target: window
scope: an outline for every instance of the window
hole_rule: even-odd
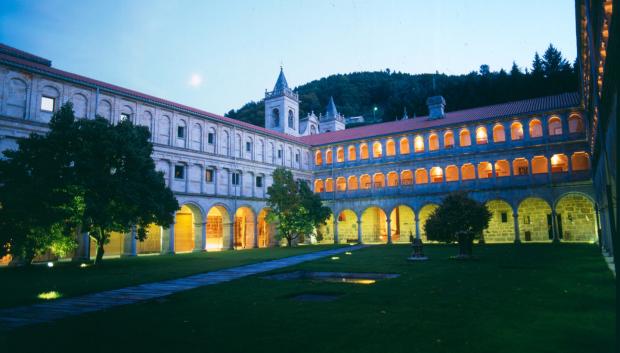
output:
[[[214,175],[214,171],[211,169],[206,169],[205,172],[205,182],[210,183],[214,182],[213,181]]]
[[[584,131],[584,127],[583,120],[580,116],[576,115],[571,115],[573,116],[570,116],[568,121],[569,127],[569,132],[572,133],[580,133]]]
[[[177,126],[177,137],[182,139],[183,138],[185,137],[185,127],[183,126]]]
[[[55,107],[55,98],[50,97],[42,96],[41,101],[41,110],[44,111],[53,112]]]
[[[424,142],[422,137],[418,135],[418,136],[415,137],[414,142],[414,151],[417,152],[423,152],[424,150]]]
[[[315,154],[315,165],[322,165],[322,156],[320,151],[317,151]]]
[[[260,188],[263,187],[263,177],[261,176],[256,176],[256,187]]]
[[[236,172],[234,173],[232,173],[232,185],[239,185],[240,181],[240,174]]]
[[[298,163],[300,158],[299,153],[296,153],[295,156],[295,162],[297,162]]]
[[[251,152],[252,150],[252,143],[248,141],[247,143],[246,141],[246,152]]]
[[[130,120],[128,119],[130,119],[130,115],[126,113],[121,113],[120,116],[120,121]]]
[[[513,171],[515,175],[520,176],[525,176],[529,175],[529,165],[528,161],[524,158],[518,158],[513,161]]]
[[[344,154],[344,148],[342,147],[338,147],[337,150],[337,162],[344,162],[345,157]]]
[[[280,160],[282,157],[282,149],[278,149],[277,154],[277,156]]]
[[[471,139],[469,131],[466,129],[462,129],[459,135],[459,142],[461,147],[471,146]]]
[[[214,142],[214,133],[210,132],[209,134],[208,132],[208,144],[213,144]]]
[[[289,110],[288,113],[288,127],[293,129],[295,128],[294,121],[294,114],[292,110]]]
[[[369,157],[368,151],[368,147],[366,143],[362,143],[361,145],[360,143],[360,159],[368,159]]]
[[[410,152],[409,144],[409,140],[407,137],[403,137],[400,141],[400,154],[409,154]]]
[[[278,109],[276,108],[272,110],[272,115],[273,127],[279,127],[280,125],[280,114]]]
[[[548,132],[550,136],[562,135],[563,131],[562,130],[562,123],[559,117],[553,117],[549,119],[548,124]]]
[[[177,179],[184,179],[185,177],[185,166],[183,165],[175,165],[174,172],[174,178]]]
[[[332,151],[333,150],[329,149],[325,151],[326,160],[326,164],[332,164],[333,160]]]
[[[485,127],[478,127],[476,131],[476,143],[479,144],[487,144],[488,142],[487,131]]]
[[[373,158],[379,158],[383,156],[383,151],[382,146],[380,142],[377,141],[373,143]]]
[[[449,131],[444,134],[444,147],[448,149],[453,148],[454,146],[454,137],[453,132]]]
[[[431,134],[429,137],[429,150],[431,151],[435,151],[439,149],[439,139],[437,135],[435,134]]]
[[[389,138],[386,142],[386,155],[389,156],[394,156],[396,153],[395,144],[394,140],[390,139]]]
[[[537,119],[534,119],[530,121],[529,126],[529,130],[530,138],[537,138],[542,137],[543,133],[542,130],[542,126],[541,122]]]
[[[511,124],[511,140],[522,140],[523,138],[523,127],[521,123],[519,122],[515,122]]]
[[[501,212],[501,222],[503,223],[507,223],[508,219],[507,221],[507,213],[505,212]]]
[[[501,142],[505,142],[505,133],[504,126],[500,124],[498,124],[494,126],[493,131],[493,141],[496,143]]]
[[[348,160],[351,161],[355,161],[356,159],[356,151],[355,146],[349,146],[348,149]]]

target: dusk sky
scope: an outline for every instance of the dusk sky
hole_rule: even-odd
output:
[[[5,0],[0,3],[0,42],[51,59],[54,67],[220,114],[239,107],[250,100],[261,100],[266,89],[272,89],[282,62],[290,86],[295,86],[333,74],[387,69],[411,73],[444,72],[450,74],[468,73],[487,63],[492,70],[509,69],[514,59],[520,67],[530,66],[534,51],[542,53],[551,42],[572,62],[576,54],[574,0],[501,1],[475,0],[455,1],[182,1],[82,1],[17,1]]]

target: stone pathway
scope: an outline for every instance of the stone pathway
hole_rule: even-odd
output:
[[[293,256],[285,258],[246,265],[170,280],[139,285],[80,296],[31,305],[4,309],[0,309],[0,330],[7,330],[38,323],[44,323],[72,316],[108,309],[113,307],[141,302],[204,286],[226,282],[252,275],[286,267],[349,251],[360,249],[364,245],[357,245]]]

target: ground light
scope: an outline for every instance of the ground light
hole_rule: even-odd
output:
[[[47,262],[47,267],[51,268],[54,267],[54,263],[52,262]]]
[[[331,259],[334,260],[338,260],[341,259],[337,256],[332,256]]]
[[[56,291],[51,291],[47,292],[39,293],[37,296],[37,298],[45,300],[53,300],[62,297],[62,294]]]
[[[345,252],[346,255],[352,255],[352,253],[350,252]]]

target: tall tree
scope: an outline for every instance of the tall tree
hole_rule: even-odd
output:
[[[291,171],[284,168],[277,168],[273,174],[273,183],[267,190],[269,197],[268,201],[269,211],[267,218],[268,223],[277,225],[277,236],[281,239],[283,238],[287,240],[287,244],[290,248],[295,241],[301,237],[309,236],[315,228],[324,223],[331,213],[330,209],[322,204],[322,202],[317,194],[313,193],[305,181],[295,180]]]
[[[543,71],[546,77],[550,77],[555,74],[568,69],[570,70],[570,64],[567,60],[563,58],[562,53],[551,44],[550,44],[543,55],[542,62]]]
[[[540,77],[544,76],[545,70],[543,61],[540,57],[538,53],[537,51],[532,62],[532,69],[531,74],[535,77]]]

